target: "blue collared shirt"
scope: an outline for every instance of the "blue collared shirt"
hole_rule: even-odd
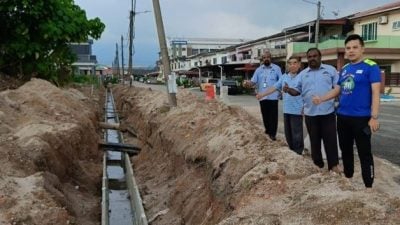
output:
[[[333,66],[325,64],[321,64],[319,69],[312,69],[308,67],[300,72],[298,82],[294,89],[300,92],[302,97],[304,101],[304,114],[308,116],[326,115],[331,113],[335,111],[334,104],[334,99],[324,102],[318,105],[313,104],[312,101],[313,96],[323,96],[334,87],[337,83],[339,76],[337,70]]]
[[[279,79],[282,75],[281,69],[280,67],[276,65],[271,63],[269,66],[265,66],[264,64],[259,66],[254,73],[252,79],[251,77],[251,82],[255,83],[256,85],[257,92],[260,93],[264,92],[270,87],[274,85]],[[263,97],[260,101],[265,99],[272,100],[278,100],[279,93],[280,92],[276,91],[270,95]]]
[[[283,93],[283,113],[297,115],[302,115],[303,105],[303,100],[302,96],[291,96],[291,95],[287,93]],[[281,90],[283,86],[284,86],[286,82],[290,88],[291,87],[295,86],[298,82],[299,75],[292,75],[288,73],[284,73],[280,78],[277,83],[274,84],[274,86],[277,90]]]

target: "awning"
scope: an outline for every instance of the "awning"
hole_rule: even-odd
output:
[[[197,71],[184,71],[180,70],[182,71],[177,71],[177,74],[180,75],[197,75],[200,73]]]
[[[251,48],[246,48],[244,49],[238,49],[237,52],[239,53],[248,52],[252,50]]]
[[[257,65],[251,64],[245,64],[244,67],[239,67],[235,68],[235,70],[242,71],[253,71],[257,69]]]

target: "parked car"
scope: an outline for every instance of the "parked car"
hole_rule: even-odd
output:
[[[228,95],[232,95],[241,94],[243,93],[243,90],[241,86],[238,81],[234,80],[223,80],[222,83],[223,86],[227,86],[228,88]],[[217,90],[219,89],[218,87]]]

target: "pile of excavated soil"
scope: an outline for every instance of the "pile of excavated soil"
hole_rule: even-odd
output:
[[[96,126],[99,116],[96,112],[99,110],[99,100],[75,89],[62,90],[43,80],[35,79],[14,90],[0,91],[0,224],[9,225],[23,225],[82,224],[86,225],[99,224],[100,218],[100,194],[102,166],[102,155],[98,150],[98,136]]]
[[[144,88],[120,86],[114,88],[114,94],[123,123],[133,128],[137,133],[142,148],[141,153],[133,158],[135,175],[139,184],[147,216],[152,225],[179,224],[218,224],[222,225],[241,224],[274,224],[331,225],[400,224],[400,169],[384,160],[375,158],[376,176],[373,193],[366,192],[360,176],[359,165],[357,161],[355,176],[352,182],[338,174],[327,172],[326,168],[321,170],[314,166],[309,156],[300,156],[290,151],[282,140],[272,142],[264,134],[257,121],[240,107],[230,107],[216,101],[205,101],[185,90],[179,90],[177,96],[178,106],[172,108],[168,106],[167,94]],[[133,141],[127,138],[126,142]]]

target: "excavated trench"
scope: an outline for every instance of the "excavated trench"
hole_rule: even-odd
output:
[[[99,125],[100,121],[119,123],[118,115],[115,111],[113,98],[111,93],[104,93],[104,89],[84,86],[67,89],[60,89],[45,81],[35,79],[16,90],[11,90],[0,92],[0,154],[4,155],[0,159],[0,224],[31,225],[77,224],[88,225],[98,225],[147,224],[146,218],[143,212],[140,196],[134,178],[129,156],[124,149],[133,146],[125,145],[121,131],[113,129],[104,129]],[[111,142],[117,146],[110,146]],[[104,145],[108,147],[99,147]],[[141,210],[132,210],[137,208]]]
[[[299,156],[289,151],[281,140],[270,142],[256,125],[257,121],[241,109],[224,105],[217,102],[200,100],[195,96],[183,91],[178,96],[179,107],[169,108],[165,94],[148,89],[130,88],[126,86],[117,86],[113,88],[115,107],[125,131],[134,131],[137,137],[124,133],[123,143],[141,146],[140,155],[125,158],[132,162],[135,175],[149,224],[155,225],[176,224],[228,225],[237,224],[339,224],[400,224],[400,189],[393,179],[400,174],[399,169],[377,159],[377,185],[379,192],[365,194],[359,170],[355,171],[356,183],[349,184],[345,178],[327,173],[316,168],[307,157]],[[102,176],[104,155],[98,144],[105,135],[98,125],[98,121],[104,121],[104,101],[102,89],[80,88],[62,90],[45,81],[34,79],[18,89],[0,92],[0,207],[0,224],[35,225],[72,224],[99,225],[101,221]],[[122,189],[126,186],[111,182],[111,188]]]
[[[146,213],[149,223],[153,225],[162,224],[216,224],[230,212],[234,208],[225,198],[227,194],[224,190],[220,190],[220,195],[216,197],[214,192],[219,188],[213,184],[213,180],[219,176],[202,156],[196,157],[192,159],[186,158],[184,154],[177,153],[175,139],[181,139],[183,136],[176,136],[171,139],[168,134],[168,131],[160,131],[160,124],[152,120],[152,114],[160,111],[169,112],[169,106],[164,105],[150,113],[141,110],[136,103],[135,98],[140,98],[140,96],[131,97],[132,93],[129,93],[129,89],[116,87],[114,91],[117,109],[122,117],[121,123],[125,124],[137,132],[139,143],[142,149],[140,154],[133,158],[133,165],[136,177],[143,200]],[[132,140],[127,136],[127,142]]]

